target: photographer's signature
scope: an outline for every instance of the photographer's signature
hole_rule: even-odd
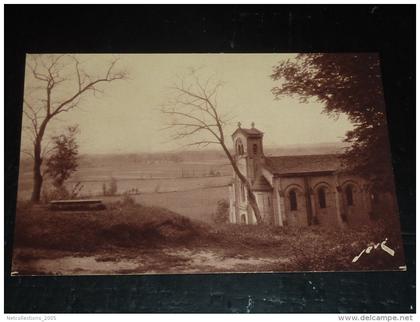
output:
[[[391,256],[393,256],[395,255],[395,251],[386,245],[386,243],[388,239],[386,238],[383,242],[375,244],[364,249],[361,252],[358,256],[354,257],[352,261],[353,263],[358,261],[359,259],[364,253],[367,254],[371,253],[372,250],[377,249],[380,245],[380,248]]]

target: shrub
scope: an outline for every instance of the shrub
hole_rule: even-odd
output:
[[[64,185],[60,187],[50,189],[46,188],[43,189],[42,200],[43,203],[48,203],[53,200],[60,200],[69,199],[70,194]]]
[[[76,136],[79,132],[78,125],[74,126],[67,127],[67,132],[58,136],[52,137],[53,146],[52,153],[46,160],[46,174],[51,177],[53,185],[60,191],[66,180],[78,169],[78,145],[76,141]]]
[[[131,207],[137,204],[134,198],[132,197],[127,193],[125,193],[121,199],[121,206],[124,207]]]
[[[117,184],[117,180],[113,177],[111,177],[110,185],[109,187],[109,191],[110,195],[114,195],[116,194],[118,189]]]
[[[218,201],[217,206],[216,212],[213,214],[212,218],[214,223],[219,224],[221,224],[228,223],[229,219],[229,203],[227,200],[223,199],[222,199]]]
[[[71,188],[70,192],[64,185],[56,187],[55,187],[51,189],[45,188],[43,190],[42,201],[43,203],[47,203],[53,200],[55,200],[76,199],[80,197],[80,193],[84,186],[80,183],[82,182],[78,182]]]
[[[109,186],[107,187],[108,186],[104,183],[103,182],[102,189],[103,195],[108,196],[113,196],[117,194],[118,189],[117,180],[113,177],[110,178]]]

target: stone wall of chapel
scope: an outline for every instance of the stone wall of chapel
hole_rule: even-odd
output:
[[[342,191],[343,205],[343,209],[348,225],[356,227],[369,223],[370,219],[371,204],[370,195],[369,191],[365,187],[366,183],[363,179],[353,176],[339,176],[339,183]],[[346,190],[348,187],[352,187],[353,197],[353,205],[350,204],[346,194]]]
[[[313,211],[318,221],[319,225],[327,227],[337,227],[339,224],[339,220],[337,210],[337,204],[336,200],[337,196],[336,184],[334,176],[330,175],[324,176],[317,176],[308,178],[312,194],[313,202],[314,207]],[[321,208],[320,193],[320,189],[324,189],[325,193],[325,202],[326,200],[325,208]]]
[[[341,192],[337,192],[337,180],[334,175],[327,175],[323,176],[308,176],[306,180],[311,196],[312,215],[316,217],[319,225],[332,228],[339,227],[341,218],[338,213],[337,202],[337,198],[341,198],[339,206],[347,221],[348,225],[353,226],[363,225],[370,221],[369,213],[371,208],[369,193],[364,189],[365,183],[363,179],[352,176],[339,176],[338,183],[341,188]],[[279,179],[278,189],[283,196],[285,224],[289,226],[308,226],[308,209],[307,204],[309,200],[306,195],[305,179],[302,177],[283,177]],[[291,210],[290,190],[295,190],[297,195],[297,210]],[[325,208],[321,207],[319,192],[320,188],[325,190]],[[352,188],[353,204],[347,200],[346,189],[349,185]],[[280,201],[275,207],[274,219],[275,218],[278,225],[279,209]],[[274,202],[277,202],[276,196],[273,196]]]
[[[304,187],[304,179],[299,177],[295,177],[291,178],[280,178],[280,189],[284,197],[285,221],[285,225],[295,227],[308,225],[307,212],[307,208]],[[290,193],[293,189],[296,193],[297,201],[297,207],[294,211],[291,207]]]

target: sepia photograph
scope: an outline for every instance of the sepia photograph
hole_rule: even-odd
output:
[[[405,271],[406,267],[401,237],[399,212],[396,198],[379,54],[364,53],[165,54],[27,54],[26,58],[18,187],[11,275],[65,275],[170,274],[376,271]]]

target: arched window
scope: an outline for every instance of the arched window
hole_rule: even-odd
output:
[[[319,208],[326,208],[326,189],[322,187],[319,189],[318,190],[318,196]]]
[[[239,138],[236,142],[237,148],[237,154],[239,155],[243,155],[244,153],[244,148],[241,140]]]
[[[354,202],[353,197],[353,189],[351,185],[348,185],[345,190],[346,199],[348,207],[349,206],[353,206]]]
[[[290,206],[290,210],[295,211],[293,210],[297,210],[297,197],[296,192],[295,190],[291,190],[289,193]]]
[[[258,152],[258,145],[257,144],[253,144],[253,153],[255,156]]]

